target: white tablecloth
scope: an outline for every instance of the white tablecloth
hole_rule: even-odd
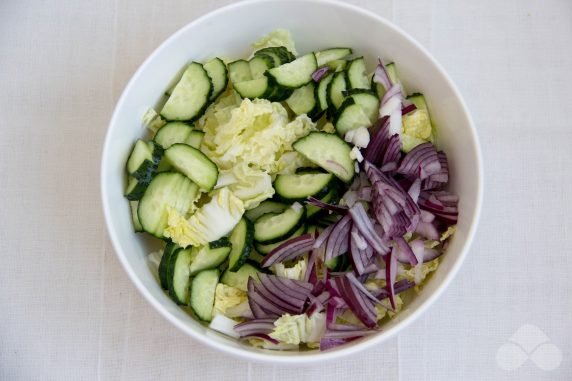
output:
[[[456,81],[473,114],[483,148],[485,171],[485,200],[479,232],[463,268],[447,292],[427,313],[399,336],[365,353],[322,366],[291,368],[251,363],[222,355],[188,338],[158,315],[136,291],[115,257],[106,233],[99,201],[99,162],[105,130],[118,95],[138,65],[164,39],[192,19],[232,1],[226,0],[139,1],[135,0],[62,1],[1,0],[0,5],[0,311],[0,380],[62,380],[66,379],[135,380],[179,379],[216,380],[494,380],[572,380],[572,131],[572,0],[445,1],[439,0],[355,0],[351,2],[385,16],[409,32],[431,51]]]

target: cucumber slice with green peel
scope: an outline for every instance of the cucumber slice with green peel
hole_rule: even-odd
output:
[[[351,98],[358,104],[360,105],[370,120],[372,125],[378,118],[379,112],[380,101],[375,92],[369,89],[352,89],[344,92],[345,97]]]
[[[287,209],[290,206],[286,204],[268,200],[264,201],[258,206],[245,212],[246,217],[251,221],[256,221],[260,217],[265,214],[272,213],[280,213]]]
[[[183,143],[198,149],[200,146],[205,133],[194,129],[188,124],[181,122],[170,122],[158,130],[153,140],[165,150],[174,144]]]
[[[416,108],[428,111],[428,109],[426,101],[424,95],[420,93],[415,93],[411,95],[406,98],[412,103],[415,104]]]
[[[265,244],[275,243],[280,241],[294,233],[303,223],[305,216],[305,207],[297,208],[290,207],[278,214],[266,214],[257,219],[254,223],[254,238],[257,242]]]
[[[206,62],[203,66],[212,82],[212,92],[209,100],[212,101],[216,100],[221,93],[226,89],[228,82],[228,71],[226,66],[220,58],[216,57]]]
[[[297,140],[293,145],[294,150],[302,154],[309,160],[331,173],[346,183],[352,182],[355,172],[354,160],[350,158],[351,147],[345,141],[335,134],[323,132],[312,132],[306,136]]]
[[[241,290],[247,292],[247,287],[248,279],[251,277],[256,280],[258,280],[258,275],[261,271],[258,267],[249,262],[247,262],[241,266],[239,270],[235,272],[232,272],[228,269],[224,272],[220,280],[220,282],[224,284]]]
[[[334,73],[329,73],[319,81],[316,91],[317,97],[321,111],[325,111],[328,110],[328,89],[330,84],[334,77]]]
[[[169,272],[170,256],[177,250],[181,247],[170,241],[168,241],[163,251],[163,254],[160,261],[158,269],[158,273],[160,281],[161,287],[166,290],[169,290]]]
[[[191,255],[192,257],[191,249],[183,249],[179,248],[172,253],[169,258],[168,277],[169,295],[177,304],[186,305],[189,303],[189,294],[190,276],[189,265],[191,261]]]
[[[327,63],[327,66],[334,72],[338,72],[343,71],[346,69],[348,62],[349,61],[343,60],[335,60]]]
[[[251,73],[253,79],[263,78],[266,71],[274,67],[274,61],[269,55],[262,54],[252,58],[249,62],[250,69]]]
[[[348,88],[355,89],[370,89],[370,84],[367,75],[367,70],[364,58],[360,57],[349,62],[346,72]]]
[[[312,81],[312,74],[317,68],[316,59],[313,53],[311,53],[298,58],[293,61],[271,69],[266,72],[266,75],[271,77],[281,86],[291,89],[295,89],[303,86]]]
[[[147,232],[159,238],[163,238],[163,232],[167,225],[168,213],[167,211],[169,207],[173,208],[183,215],[189,210],[199,191],[198,186],[185,176],[179,173],[171,172],[164,172],[156,175],[150,183],[139,203],[138,208],[138,217],[143,229]]]
[[[213,86],[210,78],[203,66],[196,62],[192,62],[184,72],[182,77],[175,87],[172,92],[160,113],[163,118],[169,121],[187,121],[191,122],[199,118],[204,112],[210,102]]]
[[[332,61],[336,60],[340,60],[352,54],[352,48],[336,47],[338,48],[332,48],[319,51],[315,52],[316,60],[318,66],[322,66]]]
[[[269,253],[276,248],[288,240],[302,235],[306,233],[306,227],[307,226],[303,225],[291,235],[283,240],[276,243],[268,244],[255,243],[255,248],[257,252],[263,255],[265,255]]]
[[[385,65],[389,78],[390,79],[392,84],[400,83],[400,81],[397,73],[397,69],[395,63],[390,63]]]
[[[192,254],[192,261],[190,264],[190,275],[192,276],[201,271],[218,267],[220,265],[226,260],[231,251],[232,245],[228,238],[224,237],[201,247],[194,247]]]
[[[257,52],[256,54],[255,52],[255,57],[260,57],[265,59],[271,62],[271,67],[275,67],[279,66],[283,63],[281,57],[277,54],[273,52]]]
[[[267,98],[271,96],[274,88],[270,87],[268,78],[264,77],[262,78],[254,79],[236,83],[234,84],[234,88],[239,95],[243,98],[255,99],[256,98]]]
[[[316,97],[315,96],[315,86],[313,82],[309,83],[293,91],[289,98],[286,101],[291,110],[297,115],[307,114],[308,116],[315,115],[320,111],[315,109],[320,106],[318,106]]]
[[[369,127],[372,123],[369,117],[364,110],[361,105],[357,103],[353,98],[347,98],[343,103],[334,122],[337,131],[342,137],[349,131],[361,127]]]
[[[165,151],[165,156],[176,170],[184,174],[199,186],[202,190],[209,191],[213,189],[216,184],[218,177],[218,168],[207,156],[197,149],[185,144],[174,144]]]
[[[294,61],[295,57],[286,47],[280,46],[278,47],[269,47],[261,49],[254,53],[255,56],[261,55],[265,54],[271,56],[274,60],[274,68],[284,64]]]
[[[137,140],[127,162],[127,172],[141,182],[148,182],[156,170],[163,152],[162,148],[152,142],[146,142],[142,140]]]
[[[253,79],[251,74],[249,62],[245,60],[238,60],[228,64],[228,73],[230,80],[233,84],[245,81],[248,81]]]
[[[138,201],[131,201],[129,203],[130,205],[130,209],[132,218],[133,226],[135,232],[143,232],[143,229],[140,223],[137,213],[138,203],[139,205]]]
[[[235,272],[239,270],[249,257],[253,247],[254,231],[254,225],[246,218],[242,218],[233,230],[229,237],[232,247],[229,257],[229,263],[228,267],[230,271]]]
[[[311,174],[326,173],[328,172],[319,167],[299,167],[301,168],[297,168],[295,172],[297,174]]]
[[[269,85],[271,89],[272,87],[272,92],[265,98],[267,99],[274,102],[280,102],[284,101],[289,98],[293,91],[292,89],[285,88],[278,85],[272,78],[268,78],[269,80]]]
[[[128,183],[124,194],[127,199],[131,201],[137,201],[141,199],[148,185],[148,182],[140,182],[135,178],[133,176],[129,176]]]
[[[217,269],[213,269],[209,270],[205,270],[198,273],[192,280],[190,294],[190,306],[195,314],[199,319],[207,322],[212,320],[216,288],[220,275],[220,271]]]
[[[333,80],[329,83],[327,91],[327,98],[330,115],[335,115],[342,104],[344,99],[343,91],[347,90],[346,77],[345,72],[339,72],[334,74]]]
[[[305,174],[278,175],[274,182],[274,187],[279,197],[286,201],[303,201],[311,196],[319,199],[324,196],[329,192],[329,185],[335,177],[330,173],[309,173]]]

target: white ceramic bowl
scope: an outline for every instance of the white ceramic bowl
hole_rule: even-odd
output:
[[[370,12],[339,2],[311,0],[255,1],[237,3],[215,11],[192,22],[173,35],[151,54],[131,79],[118,102],[109,126],[103,151],[101,175],[101,189],[106,222],[114,248],[127,273],[142,295],[167,319],[191,337],[221,351],[253,360],[281,363],[309,363],[341,357],[379,344],[403,329],[428,308],[450,283],[465,257],[474,235],[479,218],[482,194],[482,165],[477,135],[466,106],[451,80],[426,50],[401,30],[386,20]],[[250,43],[278,27],[289,29],[293,34],[298,51],[303,53],[333,46],[351,46],[357,54],[366,56],[370,68],[374,67],[376,57],[381,56],[388,62],[395,61],[401,78],[408,92],[419,91],[425,94],[432,117],[438,127],[438,146],[448,154],[451,174],[451,190],[460,196],[458,229],[438,270],[414,300],[378,334],[329,351],[285,352],[255,349],[207,329],[174,304],[162,290],[148,268],[145,257],[153,248],[153,241],[133,232],[128,205],[123,195],[125,183],[124,170],[126,159],[134,141],[144,135],[141,120],[147,109],[155,105],[176,74],[191,60],[201,61],[217,55],[228,57],[243,57],[250,53]]]

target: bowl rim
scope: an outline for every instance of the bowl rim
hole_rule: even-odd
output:
[[[463,97],[450,77],[429,51],[402,29],[380,15],[352,4],[348,4],[337,0],[245,0],[218,8],[201,16],[186,24],[161,43],[143,62],[129,80],[116,104],[106,132],[101,158],[100,189],[106,227],[114,250],[128,276],[141,294],[165,319],[185,333],[200,342],[232,356],[252,361],[277,364],[293,364],[300,365],[337,359],[360,352],[388,340],[419,318],[445,291],[457,274],[465,259],[473,241],[481,215],[484,179],[481,148],[473,120]],[[130,267],[119,243],[119,237],[112,227],[111,209],[107,198],[108,168],[106,164],[111,137],[111,127],[116,124],[118,113],[133,85],[149,62],[159,55],[166,45],[197,24],[239,7],[248,6],[260,3],[288,3],[307,3],[322,4],[361,14],[401,35],[425,55],[445,79],[459,102],[463,113],[468,123],[469,131],[476,154],[477,178],[477,196],[474,215],[470,224],[469,232],[456,261],[434,292],[412,313],[390,331],[382,332],[364,341],[351,345],[343,346],[333,351],[300,353],[285,356],[275,355],[270,352],[253,352],[216,342],[206,335],[193,331],[183,322],[170,313],[153,297]]]

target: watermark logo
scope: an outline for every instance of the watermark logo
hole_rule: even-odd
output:
[[[510,338],[508,342],[504,344],[497,350],[496,357],[497,363],[499,367],[505,370],[515,370],[519,368],[530,359],[537,367],[543,370],[548,371],[556,369],[560,366],[562,359],[562,352],[557,346],[550,342],[550,340],[542,330],[534,325],[527,324],[520,327]]]

